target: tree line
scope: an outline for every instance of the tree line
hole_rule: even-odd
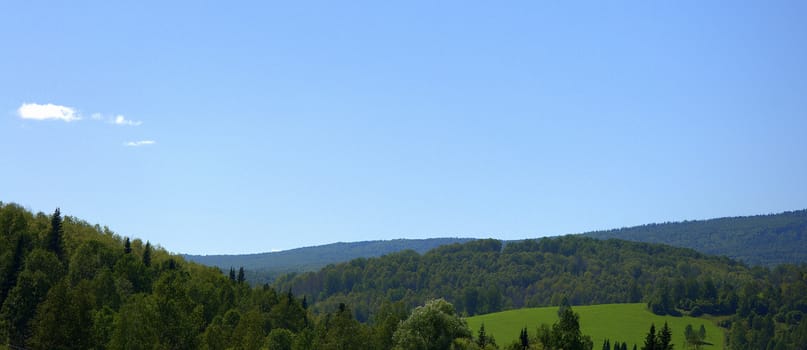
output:
[[[502,245],[501,241],[483,240],[442,247],[422,255],[410,251],[329,266],[317,272],[283,277],[275,285],[249,286],[239,268],[230,272],[191,263],[148,242],[121,236],[108,229],[60,213],[31,213],[18,205],[0,203],[0,344],[33,349],[349,349],[357,348],[384,349],[454,348],[465,349],[508,348],[519,344],[498,344],[481,329],[474,336],[464,323],[462,316],[525,306],[564,305],[563,297],[572,305],[642,301],[663,306],[658,312],[691,314],[695,308],[724,315],[730,349],[792,349],[807,344],[807,323],[802,320],[807,307],[807,267],[786,265],[774,269],[752,268],[725,258],[711,257],[686,249],[614,240],[603,241],[579,237],[533,240]],[[588,345],[573,329],[574,313],[563,312],[556,326],[547,325],[537,332],[524,332],[523,339],[534,347],[552,348],[565,339]]]

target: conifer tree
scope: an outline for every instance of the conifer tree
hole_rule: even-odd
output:
[[[657,350],[673,350],[672,337],[672,333],[669,327],[667,322],[665,322],[664,325],[660,331],[657,338]]]
[[[151,266],[151,247],[150,242],[147,241],[146,245],[145,245],[142,257],[142,261],[144,266],[149,267]]]
[[[528,336],[527,329],[525,328],[521,330],[520,338],[522,350],[525,350],[529,348],[529,338]]]
[[[51,228],[46,239],[46,249],[47,249],[55,253],[60,259],[64,259],[63,245],[62,238],[63,232],[62,223],[62,219],[59,208],[56,208],[51,220]]]
[[[643,347],[642,350],[656,350],[657,341],[655,331],[655,327],[652,323],[649,331],[646,337],[646,339]]]
[[[243,267],[244,266],[240,267],[238,272],[237,281],[239,283],[244,283],[245,281],[245,272]]]
[[[131,243],[129,238],[127,237],[126,236],[124,243],[124,254],[130,254],[132,250],[131,247]]]
[[[231,267],[229,273],[229,278],[231,281],[235,281],[236,279],[236,273],[233,267]]]

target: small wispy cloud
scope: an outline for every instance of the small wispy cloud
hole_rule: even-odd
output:
[[[142,124],[142,122],[140,121],[135,121],[127,119],[122,115],[117,115],[112,121],[113,124],[119,125],[138,126]]]
[[[61,120],[67,122],[76,121],[81,119],[76,110],[73,108],[65,106],[51,104],[23,103],[18,109],[18,114],[21,119],[44,120]]]
[[[138,141],[132,141],[124,143],[124,146],[131,147],[138,147],[152,145],[156,144],[156,141],[152,140],[142,140]]]

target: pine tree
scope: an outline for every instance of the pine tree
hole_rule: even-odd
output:
[[[46,248],[55,253],[62,261],[64,258],[62,235],[63,237],[62,219],[59,208],[56,208],[51,220],[51,229],[46,239]]]
[[[150,242],[147,241],[147,242],[144,249],[142,257],[142,261],[144,266],[149,267],[151,266],[151,247]]]
[[[127,237],[126,236],[124,243],[124,254],[130,254],[132,250],[131,247],[131,243],[129,238]]]
[[[233,267],[231,267],[229,273],[229,278],[231,281],[235,281],[236,279],[236,273]]]

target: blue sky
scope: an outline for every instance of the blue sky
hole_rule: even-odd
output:
[[[176,252],[213,254],[258,252],[343,241],[454,236],[510,239],[572,233],[658,222],[768,213],[807,208],[807,3],[800,1],[471,2],[467,1],[345,2],[75,2],[17,1],[0,4],[0,199],[49,213],[59,205],[64,213],[108,226],[119,234],[144,238]]]

